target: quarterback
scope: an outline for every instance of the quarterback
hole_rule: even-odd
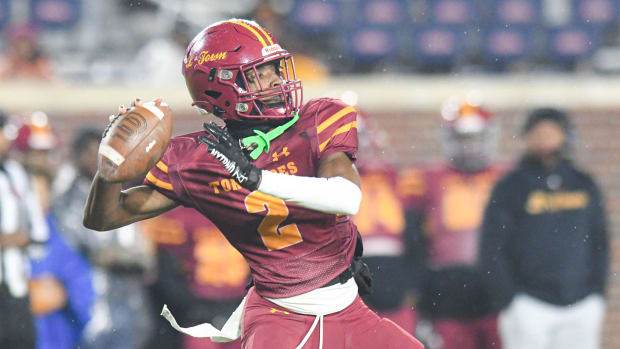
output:
[[[416,339],[389,320],[379,317],[362,302],[358,294],[370,286],[360,259],[362,248],[357,228],[349,217],[358,211],[361,198],[358,174],[354,165],[357,150],[356,111],[339,100],[323,98],[302,103],[302,84],[296,77],[292,58],[265,29],[252,21],[232,19],[208,26],[195,37],[188,47],[182,68],[194,106],[223,120],[225,127],[210,123],[204,125],[204,130],[171,139],[163,158],[146,176],[143,185],[122,191],[120,183],[107,182],[100,176],[95,176],[85,211],[84,224],[91,229],[106,230],[158,215],[179,205],[193,208],[211,220],[247,261],[254,282],[243,302],[219,333],[209,326],[186,329],[189,334],[212,337],[216,341],[232,340],[240,336],[243,349],[290,348],[423,348]]]

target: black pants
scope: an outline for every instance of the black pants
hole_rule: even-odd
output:
[[[30,311],[29,301],[28,297],[19,298],[15,298],[10,294],[5,285],[0,285],[0,349],[8,349],[13,348],[26,349],[35,348],[35,332],[33,316]]]

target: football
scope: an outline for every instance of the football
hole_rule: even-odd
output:
[[[130,108],[127,112],[115,118],[105,131],[99,149],[99,172],[103,179],[109,182],[123,182],[132,180],[145,175],[162,157],[168,145],[171,135],[173,125],[171,111],[167,104],[162,102],[159,106],[154,102],[148,102]]]

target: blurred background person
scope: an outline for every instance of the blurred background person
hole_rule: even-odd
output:
[[[51,200],[50,187],[60,161],[59,150],[60,140],[51,126],[45,113],[39,111],[34,113],[18,128],[16,137],[12,144],[18,158],[25,169],[31,186],[46,219],[50,239],[43,245],[44,251],[42,257],[31,262],[32,275],[29,281],[31,308],[35,316],[36,334],[36,345],[38,349],[47,348],[51,349],[74,348],[79,342],[83,330],[90,317],[94,296],[90,266],[83,256],[76,250],[68,246],[63,236],[58,232],[57,225],[52,216],[47,214]]]
[[[29,271],[29,258],[38,259],[42,257],[43,252],[41,247],[48,238],[49,232],[36,196],[29,186],[28,176],[19,163],[7,156],[16,131],[8,122],[6,114],[0,111],[0,195],[1,199],[0,204],[0,314],[0,348],[35,348],[35,329],[32,314],[30,308],[28,283]]]
[[[389,141],[385,132],[372,124],[375,120],[358,116],[357,123],[359,148],[357,166],[361,178],[362,200],[359,211],[354,220],[362,236],[364,248],[363,257],[373,276],[373,293],[364,297],[365,303],[382,317],[387,317],[413,335],[416,327],[416,315],[414,310],[411,291],[413,287],[406,276],[416,271],[410,265],[406,265],[404,258],[405,252],[405,242],[404,238],[405,222],[404,211],[397,190],[397,173],[395,164],[389,153]]]
[[[71,246],[86,256],[93,268],[94,285],[96,296],[92,317],[85,330],[80,348],[141,348],[151,336],[152,322],[150,309],[151,305],[145,285],[145,275],[152,269],[154,261],[152,247],[137,225],[133,225],[105,232],[97,232],[84,228],[82,222],[83,208],[86,202],[91,180],[97,169],[98,148],[102,132],[92,129],[87,129],[77,132],[71,147],[72,160],[77,168],[77,175],[68,190],[53,202],[51,209],[63,235]]]
[[[5,80],[51,80],[53,77],[53,73],[51,61],[39,44],[37,34],[33,25],[21,25],[10,29],[5,32],[6,39],[10,44],[7,50],[0,59],[0,81]]]
[[[68,245],[56,227],[53,217],[48,216],[49,239],[45,245],[45,255],[40,259],[31,262],[32,276],[29,282],[30,289],[31,309],[35,316],[36,334],[36,349],[69,349],[77,347],[81,339],[83,331],[91,316],[91,312],[94,301],[94,293],[92,281],[91,267],[84,257],[77,251]]]
[[[179,207],[154,218],[140,223],[144,231],[153,239],[157,247],[157,275],[152,287],[154,316],[158,315],[164,304],[180,316],[176,318],[181,326],[191,326],[208,322],[220,329],[246,294],[245,287],[249,280],[249,267],[239,252],[236,251],[213,224],[195,210],[183,207]],[[197,338],[185,335],[173,329],[165,319],[161,317],[157,320],[158,330],[148,348],[219,349],[240,349],[241,345],[239,340],[228,343],[215,343],[206,338]]]
[[[174,82],[185,83],[179,68],[185,55],[186,49],[192,37],[191,29],[185,21],[178,19],[174,23],[169,31],[164,35],[155,37],[147,42],[140,48],[132,62],[131,67],[125,76],[129,82],[139,81],[140,84],[164,84]]]
[[[565,348],[596,349],[601,347],[601,333],[605,307],[603,297],[607,280],[609,251],[604,200],[591,175],[574,165],[571,160],[574,143],[574,130],[568,117],[564,112],[550,108],[534,109],[529,115],[522,130],[526,151],[518,165],[495,186],[485,213],[480,252],[480,263],[490,291],[489,295],[496,309],[500,309],[500,330],[502,340],[506,349],[548,349]]]
[[[27,172],[33,189],[40,203],[43,212],[47,214],[51,200],[51,186],[61,162],[61,153],[60,148],[61,144],[59,136],[50,124],[47,114],[41,111],[35,111],[23,120],[18,128],[16,137],[12,144],[12,148],[17,151],[13,153],[20,162]]]
[[[478,240],[483,211],[493,184],[503,171],[494,161],[497,146],[498,130],[491,114],[478,105],[455,98],[445,103],[441,112],[440,137],[444,152],[444,162],[407,170],[402,173],[399,186],[406,206],[406,234],[410,264],[409,269],[421,269],[420,294],[418,309],[423,318],[431,321],[433,331],[438,338],[427,340],[430,348],[455,349],[501,349],[497,328],[497,317],[488,303],[489,291],[484,286],[477,268]]]

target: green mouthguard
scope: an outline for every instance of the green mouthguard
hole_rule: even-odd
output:
[[[265,133],[259,130],[252,131],[257,135],[246,137],[242,139],[242,145],[247,148],[255,144],[256,146],[250,153],[250,157],[255,161],[264,152],[265,154],[268,153],[271,141],[275,139],[281,135],[298,121],[299,117],[297,113],[293,112],[293,118],[288,122],[273,129]]]

